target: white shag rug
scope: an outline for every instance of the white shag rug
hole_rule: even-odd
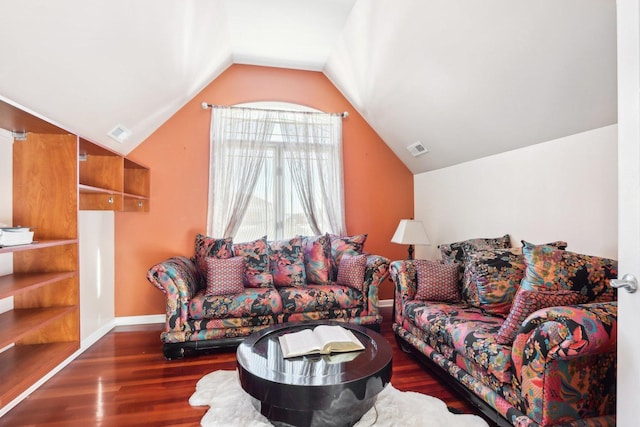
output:
[[[454,414],[448,411],[446,404],[438,398],[414,392],[402,392],[389,385],[378,395],[376,403],[354,426],[361,427],[413,426],[448,427],[488,427],[487,423],[479,416],[467,414]],[[259,411],[259,402],[242,389],[239,382],[237,371],[219,370],[206,375],[198,381],[195,392],[189,399],[190,406],[211,406],[201,421],[202,427],[244,427],[273,426]]]

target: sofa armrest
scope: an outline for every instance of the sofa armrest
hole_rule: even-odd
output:
[[[416,292],[416,271],[414,263],[409,260],[401,260],[391,262],[390,267],[390,272],[391,278],[394,284],[394,316],[393,323],[402,324],[403,320],[403,309],[405,301],[414,299]]]
[[[379,290],[380,286],[387,277],[389,273],[389,259],[379,255],[367,254],[367,262],[365,271],[363,293],[366,297],[367,312],[371,315],[379,315]]]
[[[617,302],[607,302],[548,308],[536,311],[524,321],[513,344],[512,357],[517,379],[520,383],[527,415],[540,424],[564,422],[577,417],[590,417],[615,414],[616,351],[617,341]]]
[[[188,318],[188,305],[190,300],[200,289],[202,285],[197,267],[189,258],[183,257],[172,257],[151,267],[147,273],[147,278],[153,285],[166,294],[166,320],[165,331],[181,331]]]

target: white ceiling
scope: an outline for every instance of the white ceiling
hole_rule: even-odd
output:
[[[125,154],[131,151],[233,62],[323,71],[415,174],[616,123],[616,6],[613,0],[169,0],[0,0],[0,97],[47,118],[69,130]],[[106,134],[119,123],[133,133],[123,144],[111,140]],[[420,140],[431,152],[414,159],[405,147]]]

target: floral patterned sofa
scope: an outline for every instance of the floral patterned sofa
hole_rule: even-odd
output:
[[[231,239],[217,239],[198,234],[195,240],[195,255],[189,258],[183,256],[173,257],[151,267],[146,278],[166,295],[166,325],[161,337],[165,357],[169,359],[181,358],[186,350],[206,349],[236,345],[246,336],[265,327],[282,322],[327,319],[331,319],[360,324],[377,330],[382,319],[378,306],[378,287],[388,275],[389,260],[381,256],[364,253],[363,248],[367,235],[347,236],[340,237],[327,234],[319,236],[297,236],[289,240],[268,241],[266,236],[253,242],[233,243]]]
[[[615,425],[616,387],[617,304],[615,289],[610,287],[609,280],[617,277],[617,263],[613,260],[566,251],[564,241],[541,246],[523,242],[523,248],[511,248],[508,235],[494,239],[476,239],[440,246],[443,260],[393,261],[390,266],[390,274],[395,284],[394,329],[398,342],[404,350],[415,354],[425,365],[464,395],[498,425],[533,426],[539,425],[596,426]]]

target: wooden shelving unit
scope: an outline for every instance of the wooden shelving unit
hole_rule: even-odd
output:
[[[124,211],[145,212],[149,212],[150,182],[150,170],[146,167],[125,158],[124,161],[124,181],[123,185],[124,205]]]
[[[0,315],[0,350],[1,379],[0,384],[0,407],[4,406],[80,348],[78,254],[78,213],[77,166],[78,138],[74,135],[59,133],[43,134],[27,133],[25,140],[13,142],[13,223],[33,227],[35,234],[33,244],[0,248],[0,254],[13,253],[13,274],[0,276],[0,298],[13,297],[13,310]],[[31,359],[33,364],[26,364]]]
[[[0,276],[0,300],[8,297],[17,295],[24,292],[28,292],[37,288],[51,284],[74,276],[77,272],[54,272],[50,273],[17,273],[9,275]]]
[[[34,241],[34,243],[27,245],[21,245],[6,247],[0,247],[0,254],[5,253],[9,253],[39,249],[47,247],[77,243],[77,239],[59,239],[55,240]]]
[[[150,169],[114,152],[67,131],[0,99],[0,128],[25,134],[25,140],[15,139],[13,146],[13,224],[31,227],[35,233],[33,244],[0,248],[0,255],[13,253],[13,273],[0,276],[0,299],[13,298],[13,310],[0,314],[0,408],[5,406],[51,372],[80,348],[80,325],[78,215],[80,209],[145,212],[149,210]]]
[[[79,150],[79,178],[80,210],[105,210],[146,212],[149,208],[149,194],[150,174],[149,169],[126,158],[114,152],[84,139],[80,137]]]

